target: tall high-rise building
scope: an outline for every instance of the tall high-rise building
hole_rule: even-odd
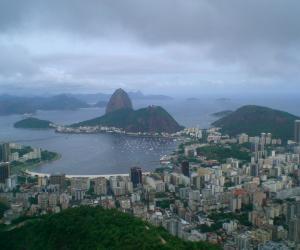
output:
[[[39,205],[41,209],[46,210],[48,208],[49,198],[49,194],[47,193],[40,193],[38,196],[38,205]]]
[[[250,249],[250,245],[251,239],[250,235],[249,235],[246,233],[242,234],[237,235],[236,241],[237,243],[237,249]]]
[[[99,177],[94,179],[94,193],[98,195],[106,195],[107,193],[107,182],[106,178],[102,177]]]
[[[257,143],[251,143],[251,152],[254,153],[258,151],[258,150],[259,145],[258,147],[259,144]]]
[[[171,234],[175,236],[178,236],[179,231],[180,227],[180,223],[178,219],[176,218],[173,218],[169,219],[166,223],[166,227],[167,229],[170,233]]]
[[[181,168],[182,174],[188,177],[190,176],[189,162],[187,161],[183,161],[181,164]]]
[[[10,150],[9,143],[4,143],[0,145],[0,161],[3,162],[9,162],[10,158],[9,160],[10,156]]]
[[[287,203],[286,214],[286,219],[287,225],[291,219],[292,220],[296,215],[297,213],[297,207],[295,202],[289,202]]]
[[[9,178],[10,174],[10,167],[9,163],[3,162],[4,163],[0,163],[0,183],[5,183],[5,180]]]
[[[50,179],[50,184],[55,185],[59,185],[60,189],[63,190],[64,190],[65,186],[65,174],[60,174],[61,173],[57,174],[51,174]]]
[[[288,227],[288,239],[293,242],[298,243],[300,243],[300,218],[295,217],[289,222]]]
[[[300,120],[296,120],[295,122],[294,129],[294,141],[298,143],[300,143]]]
[[[259,175],[259,165],[257,164],[252,164],[250,167],[250,175],[254,177],[260,176]]]
[[[85,196],[86,190],[84,189],[74,189],[72,190],[73,196],[73,197],[76,201],[83,200]]]
[[[230,203],[230,208],[232,212],[236,212],[236,210],[240,210],[242,206],[242,200],[241,196],[233,196],[232,198],[231,196]]]
[[[290,220],[291,220],[296,217],[296,218],[300,218],[300,201],[292,201],[287,203],[286,212],[286,223],[288,224]]]
[[[130,175],[132,184],[133,182],[133,187],[137,187],[140,184],[142,184],[142,169],[139,167],[134,167],[130,169]]]

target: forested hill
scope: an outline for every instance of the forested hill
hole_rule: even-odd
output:
[[[171,235],[162,228],[157,228],[147,223],[128,214],[122,213],[116,210],[106,210],[101,208],[83,207],[79,207],[66,210],[60,213],[46,216],[32,221],[28,221],[25,225],[18,227],[14,230],[0,233],[0,249],[31,249],[29,250],[41,249],[46,250],[73,249],[133,249],[173,249],[200,249],[219,249],[217,246],[202,242],[187,242]]]
[[[260,106],[252,105],[248,105],[240,108],[228,115],[214,122],[212,125],[217,127],[221,127],[223,132],[232,135],[236,135],[242,133],[246,133],[251,136],[256,136],[263,132],[268,133],[272,133],[273,137],[281,138],[285,141],[289,139],[293,139],[294,128],[294,124],[295,120],[299,119],[298,117],[289,113],[282,111]]]
[[[19,128],[39,129],[45,129],[50,128],[50,126],[51,122],[47,120],[43,120],[32,117],[28,117],[15,123],[14,126],[14,127]]]

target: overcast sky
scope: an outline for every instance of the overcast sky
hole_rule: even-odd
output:
[[[110,92],[119,86],[129,90],[141,90],[147,93],[163,93],[173,95],[185,93],[188,95],[208,92],[257,91],[300,91],[300,0],[133,0],[21,0],[0,0],[0,92],[13,92],[18,93],[29,92]]]

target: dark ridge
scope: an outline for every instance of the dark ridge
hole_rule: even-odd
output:
[[[20,97],[16,96],[4,95],[0,96],[0,115],[21,114],[30,113],[34,113],[38,110],[72,110],[76,109],[89,107],[88,104],[74,97],[64,94],[59,95],[48,97]]]
[[[38,118],[29,117],[15,123],[14,126],[14,127],[18,128],[22,128],[39,129],[45,129],[50,128],[51,121],[50,123],[50,121],[37,119]]]
[[[294,128],[294,121],[300,118],[287,112],[282,111],[260,106],[252,105],[248,105],[242,107],[238,109],[234,112],[212,123],[212,125],[217,127],[221,127],[223,132],[232,135],[236,135],[242,133],[246,133],[251,136],[259,135],[261,132],[268,133],[272,133],[273,137],[280,138],[286,141],[293,138]]]
[[[120,88],[116,90],[111,97],[106,107],[106,114],[122,109],[132,109],[132,104],[130,99],[128,95],[123,89]]]
[[[115,127],[124,129],[128,132],[147,132],[151,133],[162,132],[173,133],[181,130],[183,128],[175,120],[166,110],[159,106],[150,106],[146,108],[139,109],[135,111],[131,109],[122,109],[106,114],[103,116],[71,125],[72,127],[87,126],[96,126],[98,125]]]

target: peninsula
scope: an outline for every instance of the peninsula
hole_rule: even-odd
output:
[[[99,126],[112,127],[120,129],[126,132],[139,133],[137,132],[148,133],[175,133],[183,129],[171,115],[163,108],[159,106],[151,106],[135,110],[132,108],[132,104],[130,99],[128,95],[125,91],[121,89],[117,89],[112,96],[107,105],[106,110],[106,114],[100,117],[70,125],[70,128],[89,127],[95,127]]]

